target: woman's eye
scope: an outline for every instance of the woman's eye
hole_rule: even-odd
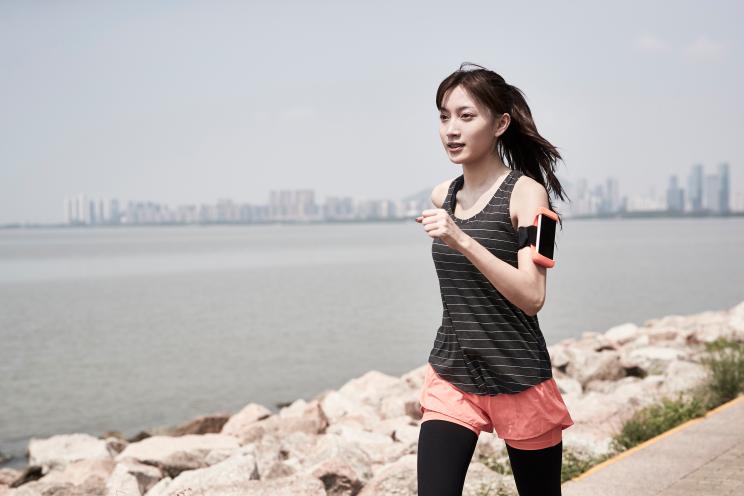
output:
[[[464,113],[466,114],[462,114],[462,117],[472,117],[472,114]]]

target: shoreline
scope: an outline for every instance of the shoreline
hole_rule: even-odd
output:
[[[38,223],[17,222],[0,225],[0,230],[14,230],[51,228],[88,229],[142,227],[173,227],[177,226],[190,227],[231,226],[262,226],[287,225],[340,224],[386,223],[409,222],[418,214],[413,212],[410,217],[343,219],[299,220],[269,220],[246,222],[235,222],[223,221],[187,223],[175,222],[116,224],[112,223],[92,224]],[[649,219],[715,219],[744,217],[744,211],[730,211],[726,213],[704,212],[673,212],[663,210],[639,211],[616,212],[601,214],[579,214],[562,216],[562,220],[606,220]]]
[[[9,489],[10,482],[27,479],[21,488],[88,485],[91,490],[121,485],[131,488],[124,493],[157,496],[193,487],[205,494],[220,494],[220,489],[209,485],[217,472],[221,481],[238,467],[250,467],[251,479],[234,480],[247,494],[282,484],[310,492],[329,476],[366,488],[387,487],[399,478],[402,485],[411,484],[410,473],[415,474],[416,444],[421,415],[418,406],[418,393],[423,383],[424,364],[398,377],[372,370],[335,390],[327,389],[309,401],[298,399],[273,412],[261,404],[249,403],[238,412],[204,415],[177,426],[148,429],[128,438],[112,430],[98,437],[81,433],[30,439],[26,447],[31,459],[14,458],[0,465],[0,495],[13,494],[20,489]],[[602,332],[585,331],[579,336],[548,345],[555,379],[575,424],[563,431],[564,447],[597,455],[609,452],[612,435],[639,409],[665,396],[686,395],[707,379],[700,361],[705,344],[722,337],[744,342],[744,301],[728,309],[647,319],[642,325],[623,323]],[[509,479],[481,463],[486,457],[503,456],[504,442],[493,433],[481,433],[468,477],[476,481],[493,483],[510,491]]]

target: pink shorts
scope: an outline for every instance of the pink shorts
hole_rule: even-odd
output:
[[[436,373],[431,364],[427,363],[424,383],[419,396],[423,421],[434,419],[447,420],[467,427],[479,435],[481,431],[491,432],[495,429],[497,435],[513,448],[533,450],[553,446],[562,440],[562,430],[574,424],[553,377],[516,394],[479,395],[462,391]]]

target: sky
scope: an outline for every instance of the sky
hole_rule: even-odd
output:
[[[439,139],[435,92],[441,81],[466,61],[492,69],[525,93],[539,132],[560,150],[559,178],[571,181],[584,177],[593,185],[615,176],[622,196],[664,191],[670,174],[680,174],[683,187],[692,164],[699,163],[711,174],[720,162],[729,162],[733,192],[744,192],[744,96],[742,2],[509,2],[493,1],[327,2],[51,1],[3,0],[0,9],[0,222],[62,223],[65,195],[83,193],[128,201],[153,201],[175,206],[186,203],[216,203],[220,197],[254,204],[267,203],[271,189],[313,189],[320,204],[326,196],[351,196],[363,199],[395,199],[413,194],[461,173],[461,166],[450,161]]]

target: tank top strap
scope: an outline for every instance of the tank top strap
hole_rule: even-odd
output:
[[[459,184],[464,178],[464,174],[462,174],[451,181],[449,186],[447,195],[443,204],[442,208],[451,213],[452,211],[452,200],[453,192],[459,189]]]
[[[505,179],[505,183],[503,188],[501,188],[503,193],[507,199],[510,198],[512,190],[513,190],[514,186],[517,181],[523,174],[522,172],[516,169],[512,169],[509,174],[507,178]]]

